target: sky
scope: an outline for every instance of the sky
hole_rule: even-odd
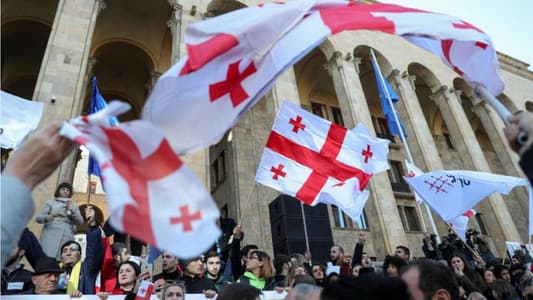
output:
[[[492,40],[496,50],[526,63],[530,65],[528,69],[533,71],[533,36],[533,23],[531,23],[531,14],[533,11],[533,1],[529,0],[509,0],[505,1],[497,0],[383,0],[382,3],[391,3],[414,8],[451,15],[466,21],[479,28],[489,35]]]

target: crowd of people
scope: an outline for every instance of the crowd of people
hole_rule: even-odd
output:
[[[420,243],[426,258],[412,259],[410,249],[404,245],[398,245],[393,253],[383,258],[383,265],[372,260],[365,251],[366,234],[359,234],[351,256],[339,245],[331,245],[329,262],[312,261],[312,253],[277,254],[272,258],[267,249],[260,249],[254,244],[242,245],[244,233],[239,223],[226,231],[209,251],[195,258],[181,259],[167,252],[160,253],[161,273],[152,275],[152,270],[144,258],[132,256],[125,244],[120,242],[110,243],[110,239],[115,233],[110,224],[98,224],[93,206],[88,205],[83,212],[70,199],[73,191],[71,184],[63,183],[58,186],[54,199],[48,201],[34,221],[44,224],[40,241],[27,227],[27,223],[33,213],[32,189],[49,175],[74,147],[73,143],[59,136],[59,123],[45,127],[31,136],[9,160],[2,173],[2,294],[66,294],[75,298],[87,294],[96,294],[104,298],[108,295],[124,295],[126,299],[133,299],[142,281],[153,281],[155,294],[160,299],[184,299],[186,294],[203,293],[206,298],[229,299],[258,299],[262,291],[287,292],[287,299],[494,299],[500,300],[533,299],[533,275],[528,267],[531,261],[520,255],[514,256],[508,263],[495,257],[481,234],[474,230],[468,230],[466,243],[451,231],[439,244],[435,235],[429,235]],[[512,148],[521,155],[520,164],[532,182],[532,154],[533,114],[523,113],[511,118],[505,131]],[[74,238],[76,226],[87,223],[85,250]],[[31,267],[32,273],[20,263],[24,256]]]

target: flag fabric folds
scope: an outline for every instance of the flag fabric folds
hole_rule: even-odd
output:
[[[103,109],[107,107],[107,103],[103,97],[100,93],[98,88],[97,83],[96,77],[92,77],[92,86],[90,102],[89,110],[89,114],[92,114]],[[88,174],[90,175],[92,174],[96,176],[100,177],[100,170],[98,164],[91,154],[90,154],[88,165]],[[109,121],[109,126],[114,126],[118,124],[118,120],[117,117],[111,117]]]
[[[267,3],[238,10],[187,26],[184,39],[189,53],[160,77],[143,109],[143,118],[161,129],[178,153],[186,153],[205,148],[221,139],[227,130],[271,88],[277,77],[330,36],[342,31],[365,29],[399,35],[408,41],[437,55],[472,86],[483,85],[495,96],[503,91],[503,81],[499,73],[496,53],[488,36],[480,30],[468,23],[453,17],[389,4],[363,4],[350,1],[332,0],[297,0],[284,3]]]
[[[448,221],[462,214],[475,206],[486,197],[495,192],[507,194],[515,187],[527,184],[527,180],[520,178],[474,171],[458,170],[440,170],[430,172],[414,177],[405,177],[406,181],[443,220]]]
[[[216,224],[219,214],[217,206],[201,182],[173,151],[159,130],[146,121],[140,120],[123,123],[111,128],[108,119],[128,110],[130,105],[120,102],[111,102],[108,107],[91,115],[78,117],[64,123],[60,132],[64,136],[88,148],[97,160],[101,170],[101,179],[106,190],[111,224],[119,231],[127,233],[160,249],[166,250],[181,258],[195,257],[207,250],[218,238],[220,231]]]
[[[353,218],[358,219],[368,195],[364,190],[369,180],[374,173],[388,169],[388,163],[387,158],[389,141],[363,135],[354,130],[349,130],[312,114],[287,101],[284,101],[268,138],[256,175],[256,181],[288,195],[292,196],[309,205],[321,203],[335,204]]]
[[[454,230],[454,232],[466,242],[466,234],[468,222],[471,217],[476,214],[476,210],[470,209],[461,215],[454,218],[448,221],[449,226]]]
[[[43,110],[43,103],[29,100],[13,95],[4,91],[1,91],[0,101],[1,105],[0,116],[0,143],[2,148],[9,149],[16,149],[28,134],[37,127],[41,118]]]
[[[379,97],[380,97],[382,110],[384,115],[387,120],[389,130],[391,134],[399,136],[403,133],[406,138],[407,135],[402,122],[401,121],[399,115],[397,115],[399,126],[395,119],[393,109],[388,100],[389,96],[391,101],[394,105],[400,100],[386,79],[384,78],[378,65],[373,58],[372,61]]]
[[[424,174],[424,172],[418,168],[418,167],[406,160],[405,161],[407,168],[407,177],[411,178],[417,176]],[[421,204],[423,201],[423,200],[417,192],[414,192],[415,200],[417,204]]]

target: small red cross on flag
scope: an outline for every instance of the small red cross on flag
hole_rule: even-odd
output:
[[[298,131],[299,129],[304,130],[306,126],[303,124],[302,123],[302,117],[298,115],[295,120],[291,118],[289,121],[290,124],[294,126],[292,130],[293,132],[298,133]]]
[[[151,281],[143,280],[141,283],[135,298],[135,300],[147,300],[151,299],[152,294],[154,287],[153,283],[149,282]]]
[[[287,173],[285,172],[283,172],[284,165],[279,163],[277,168],[274,168],[274,166],[272,166],[271,170],[274,174],[272,178],[276,180],[278,179],[278,176],[285,177]]]

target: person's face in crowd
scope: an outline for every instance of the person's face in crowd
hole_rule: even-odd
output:
[[[295,271],[295,275],[303,275],[307,274],[305,268],[303,266],[300,266],[296,267]]]
[[[119,270],[118,282],[120,286],[128,285],[134,283],[137,279],[134,268],[129,264],[122,264]]]
[[[365,253],[362,255],[362,259],[361,263],[363,267],[370,267],[372,266],[372,262],[370,256],[369,258],[368,254]]]
[[[355,265],[352,269],[352,276],[356,278],[359,277],[359,272],[362,266],[360,265]]]
[[[216,256],[212,257],[207,258],[206,262],[207,272],[212,275],[215,276],[219,274],[221,266],[221,261],[220,257]]]
[[[316,265],[312,267],[313,278],[316,279],[323,279],[324,277],[324,273],[321,268],[321,267]]]
[[[512,264],[520,264],[520,262],[517,257],[513,256],[512,259]]]
[[[392,278],[399,277],[399,272],[397,266],[396,266],[393,264],[389,264],[386,270],[388,277]]]
[[[67,198],[70,196],[70,189],[67,187],[63,187],[59,189],[59,193],[60,197]]]
[[[489,285],[493,282],[494,282],[496,278],[493,273],[492,270],[486,270],[484,273],[484,279],[486,284]]]
[[[118,266],[119,265],[123,262],[128,261],[131,255],[128,249],[127,248],[123,248],[120,253],[120,254],[114,256],[115,264],[116,265]]]
[[[34,290],[36,294],[52,294],[56,292],[58,283],[59,274],[55,273],[43,273],[45,274],[36,275],[32,276],[32,282],[34,286]]]
[[[192,261],[188,264],[186,269],[189,274],[192,275],[197,276],[203,273],[203,263],[202,258],[199,257]]]
[[[248,249],[248,253],[247,251],[246,256],[242,257],[243,260],[245,264],[245,266],[251,254],[252,253],[258,250],[256,249],[251,248],[253,249]]]
[[[338,246],[332,246],[330,250],[330,258],[332,261],[336,261],[340,259],[341,258],[341,254],[340,250]]]
[[[81,254],[78,245],[73,243],[64,247],[62,250],[61,256],[61,260],[64,265],[68,265],[77,263],[81,258]]]
[[[183,290],[180,286],[170,286],[172,287],[168,287],[165,292],[162,299],[167,300],[183,300],[185,294]]]
[[[463,260],[459,257],[455,256],[457,257],[453,257],[451,261],[452,268],[455,270],[464,271],[464,264]]]
[[[178,262],[178,259],[170,253],[164,252],[161,257],[162,264],[162,268],[163,272],[170,273],[176,271]]]
[[[248,258],[248,260],[246,266],[247,270],[252,271],[260,269],[263,265],[263,262],[261,261],[256,253],[252,253]]]
[[[503,269],[500,273],[501,278],[506,281],[509,282],[511,282],[511,275],[509,270],[507,269]]]
[[[395,255],[406,261],[410,260],[408,255],[404,250],[404,249],[398,247],[398,248],[395,249]]]

